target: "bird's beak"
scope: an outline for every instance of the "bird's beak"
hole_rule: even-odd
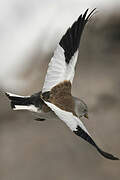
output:
[[[88,114],[87,112],[84,116],[85,118],[89,119]]]

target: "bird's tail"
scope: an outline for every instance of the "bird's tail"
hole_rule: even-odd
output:
[[[21,96],[6,92],[5,95],[10,99],[11,103],[11,108],[14,110],[26,110],[33,111],[37,111],[37,109],[33,104],[32,99],[31,101],[31,96]]]

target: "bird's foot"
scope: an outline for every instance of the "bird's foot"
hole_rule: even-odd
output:
[[[45,121],[45,119],[41,118],[37,118],[33,120],[40,121]]]

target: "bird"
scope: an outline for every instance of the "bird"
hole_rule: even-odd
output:
[[[5,93],[7,97],[8,97],[11,103],[11,108],[14,110],[26,110],[34,112],[37,116],[37,121],[43,121],[51,118],[56,117],[64,122],[70,129],[74,134],[80,137],[96,148],[97,151],[104,157],[111,160],[118,160],[120,159],[102,150],[95,142],[90,134],[81,120],[82,117],[88,118],[88,108],[86,104],[83,100],[76,97],[72,96],[71,92],[72,84],[75,72],[75,68],[78,57],[80,42],[83,31],[85,26],[93,15],[94,15],[96,8],[88,14],[89,8],[82,14],[78,18],[67,30],[59,42],[49,63],[48,68],[43,86],[42,90],[29,96],[22,96],[6,92]]]

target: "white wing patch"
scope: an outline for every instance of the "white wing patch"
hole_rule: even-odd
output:
[[[62,110],[53,104],[48,102],[44,101],[48,106],[49,107],[53,110],[51,111],[54,111],[57,116],[63,121],[64,121],[69,128],[73,131],[76,131],[77,129],[78,124],[89,136],[90,136],[87,130],[84,125],[79,118],[73,115],[73,113]]]
[[[74,54],[74,55],[71,59],[68,65],[65,61],[64,50],[60,45],[58,45],[54,53],[54,55],[51,60],[48,66],[48,70],[46,75],[44,85],[42,91],[42,93],[48,91],[52,90],[50,89],[52,88],[58,84],[64,81],[64,80],[68,80],[72,83],[74,77],[75,67],[77,61],[78,53],[78,49]]]

